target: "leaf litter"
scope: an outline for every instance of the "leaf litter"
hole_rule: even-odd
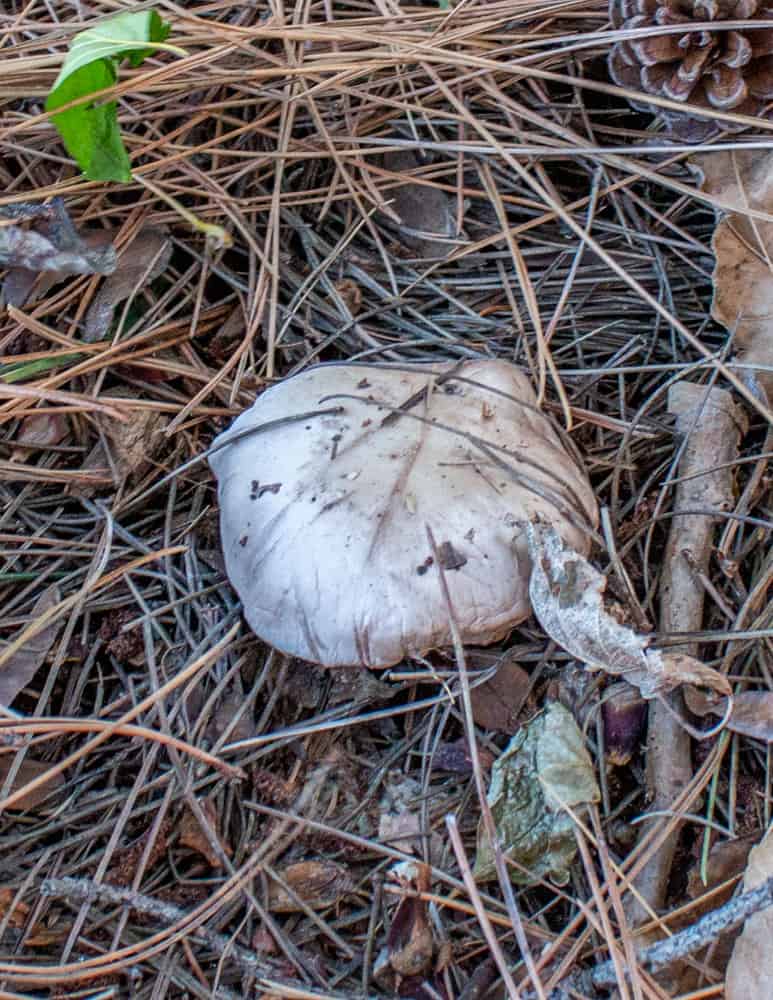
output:
[[[111,244],[104,245],[104,236],[98,233],[93,236],[78,234],[61,197],[56,197],[46,206],[28,205],[14,206],[15,212],[0,206],[0,266],[8,269],[3,288],[5,300],[13,305],[21,305],[25,302],[38,275],[44,274],[52,284],[71,274],[110,274],[116,269],[116,253]],[[30,223],[26,227],[13,223],[16,219]]]
[[[576,852],[575,823],[578,814],[582,817],[584,807],[599,800],[600,795],[592,761],[584,744],[582,734],[570,713],[560,703],[552,703],[526,727],[517,734],[493,765],[488,800],[505,858],[516,863],[509,871],[514,882],[527,884],[542,878],[549,878],[564,886],[570,878],[570,866]],[[479,828],[474,873],[478,879],[486,880],[495,876],[494,852],[482,820]]]
[[[638,688],[645,698],[654,698],[684,684],[704,686],[723,694],[730,694],[730,685],[722,674],[683,653],[668,653],[650,647],[651,637],[638,634],[620,621],[622,609],[613,605],[606,607],[604,596],[608,581],[590,562],[566,545],[553,528],[532,522],[527,528],[533,567],[529,587],[534,612],[547,633],[567,651],[592,669],[623,676],[628,683]]]
[[[117,265],[113,273],[106,278],[88,309],[83,336],[84,341],[92,343],[106,337],[118,305],[138,293],[142,288],[163,274],[171,258],[172,246],[167,233],[160,228],[146,227],[139,231],[128,247],[119,254]]]
[[[685,874],[740,838],[760,839],[768,823],[765,745],[742,734],[695,741],[681,793],[654,817],[644,792],[651,747],[640,732],[617,764],[604,759],[609,689],[629,676],[603,667],[628,662],[605,645],[557,643],[533,616],[487,652],[527,673],[531,692],[524,706],[500,683],[503,722],[479,714],[466,731],[457,668],[443,649],[371,675],[330,675],[268,649],[245,630],[219,558],[215,491],[200,455],[264,387],[320,360],[392,364],[500,357],[528,370],[543,411],[567,425],[606,514],[591,561],[608,583],[598,602],[627,633],[618,637],[657,697],[692,698],[684,664],[652,671],[647,652],[684,653],[725,676],[737,698],[769,689],[769,487],[764,423],[724,373],[747,380],[747,319],[765,321],[763,272],[738,280],[718,326],[711,318],[714,218],[705,199],[721,199],[759,264],[769,237],[755,243],[739,200],[696,190],[679,148],[661,153],[654,119],[606,90],[607,11],[475,6],[305,9],[277,33],[269,6],[191,3],[170,21],[190,59],[159,52],[120,72],[116,121],[138,179],[134,185],[86,185],[41,109],[69,40],[99,23],[54,0],[30,10],[1,70],[4,198],[4,223],[48,240],[37,269],[6,272],[4,297],[21,309],[1,313],[5,462],[27,432],[38,447],[14,454],[26,480],[3,473],[0,536],[3,640],[13,640],[52,580],[72,603],[49,653],[0,721],[3,767],[25,754],[11,793],[36,786],[0,816],[3,881],[36,932],[4,938],[7,989],[33,993],[52,966],[67,970],[55,989],[170,995],[320,992],[333,996],[472,997],[512,976],[522,996],[539,995],[523,960],[531,948],[543,989],[597,995],[571,977],[631,959],[616,897],[630,898],[628,873],[677,819],[683,836],[661,914],[678,940],[700,912],[721,906],[708,890],[697,910]],[[470,862],[481,808],[476,791],[513,739],[524,738],[558,696],[593,764],[600,800],[571,810],[584,824],[567,831],[559,891],[549,876],[511,896],[508,884],[465,882],[464,856],[451,851],[445,817],[453,815]],[[684,377],[732,393],[751,419],[737,458],[718,460],[732,485],[729,504],[715,516],[708,564],[684,563],[706,606],[689,636],[668,628],[646,636],[640,622],[657,620],[663,553],[672,522],[671,476],[690,426],[675,431],[666,386]],[[115,304],[103,338],[77,348],[106,274],[83,256],[95,243],[148,229],[168,232],[176,251],[164,269]],[[323,909],[266,910],[270,877],[296,865],[338,865],[354,888]],[[182,801],[192,791],[200,805],[213,798],[234,872],[179,841]],[[410,933],[391,941],[400,973],[388,962],[390,928],[401,902],[420,897],[432,936],[431,961],[412,964]],[[89,400],[128,399],[136,441],[124,467],[108,420],[94,417]],[[162,196],[169,192],[207,220],[234,228],[234,247],[215,249],[181,223]],[[693,989],[712,994],[722,989],[723,958],[705,942]],[[52,196],[63,198],[80,246],[62,246],[46,228]],[[34,414],[53,390],[69,428],[58,444]],[[415,864],[429,864],[430,886],[393,876],[406,844]],[[84,493],[70,485],[97,444],[100,482]],[[211,917],[179,947],[172,929],[205,904]],[[622,998],[656,989],[634,966],[630,979],[610,979]],[[199,756],[210,751],[245,774],[230,785]],[[71,275],[48,267],[65,248],[89,264]],[[383,813],[411,828],[401,842],[378,837]],[[477,458],[475,473],[497,486],[498,463]],[[412,186],[413,202],[399,213],[382,208]],[[139,429],[143,411],[159,416],[162,433]],[[412,154],[385,171],[384,147]],[[745,189],[758,199],[750,164],[740,163]],[[631,851],[643,816],[652,835]],[[479,665],[469,649],[473,693]],[[107,338],[126,311],[116,344]],[[409,778],[404,796],[385,794]]]
[[[497,730],[512,735],[518,727],[518,717],[528,698],[531,687],[530,675],[517,662],[505,661],[498,666],[493,677],[484,683],[475,685],[471,691],[471,700],[473,717],[477,725],[485,729]],[[470,657],[470,666],[474,665],[474,659]]]
[[[61,622],[53,621],[31,637],[0,666],[0,705],[10,707],[20,693],[32,680],[44,664],[61,628]],[[58,584],[50,584],[40,595],[31,609],[31,622],[34,622],[61,602],[61,592]]]
[[[722,201],[723,209],[717,212],[717,223],[712,239],[714,258],[712,316],[732,332],[741,362],[748,366],[745,377],[756,381],[773,397],[773,373],[769,370],[773,363],[773,263],[769,257],[773,236],[773,222],[753,217],[749,210],[773,213],[773,185],[770,180],[772,163],[770,152],[738,150],[709,153],[691,158],[704,190]]]
[[[773,906],[749,916],[735,945],[728,965],[725,992],[727,1000],[740,1000],[752,997],[762,997],[770,993],[773,988],[773,959],[769,945],[773,928]],[[742,885],[745,891],[756,888],[773,877],[773,828],[768,830],[759,844],[751,849]]]

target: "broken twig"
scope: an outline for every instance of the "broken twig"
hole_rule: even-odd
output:
[[[717,515],[733,506],[731,470],[728,466],[737,456],[740,418],[729,391],[683,382],[672,387],[669,394],[669,411],[677,415],[676,430],[686,437],[679,464],[680,481],[675,490],[672,525],[665,554],[661,589],[660,629],[662,633],[698,631],[702,628],[704,593],[696,575],[706,576],[712,549],[712,538]],[[683,713],[681,693],[666,694],[650,705],[648,734],[647,779],[652,811],[659,816],[671,812],[675,800],[691,780],[690,736],[677,717]],[[678,837],[678,822],[671,827],[641,871],[636,883],[640,896],[655,911],[663,905]],[[635,925],[645,919],[645,910],[637,901],[631,907],[631,922]],[[679,650],[693,656],[697,653],[693,644]],[[642,836],[652,836],[653,823],[647,823]]]

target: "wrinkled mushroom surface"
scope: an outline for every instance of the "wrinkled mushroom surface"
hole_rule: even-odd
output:
[[[567,542],[583,554],[590,548],[586,528],[597,523],[596,501],[584,474],[550,420],[539,411],[528,378],[516,367],[502,360],[394,367],[336,364],[316,366],[269,389],[217,439],[210,462],[218,480],[222,539],[228,575],[242,601],[248,623],[261,638],[286,653],[329,666],[383,666],[451,644],[449,617],[426,527],[431,527],[463,642],[484,644],[498,640],[529,614],[529,558],[522,522],[539,515],[549,521]]]

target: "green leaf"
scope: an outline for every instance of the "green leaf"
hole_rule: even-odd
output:
[[[574,825],[570,812],[581,812],[585,804],[598,801],[600,796],[590,756],[585,748],[582,735],[572,715],[559,703],[555,702],[518,733],[492,767],[491,785],[487,796],[504,856],[528,870],[532,879],[549,877],[557,884],[565,884],[569,877],[569,867],[576,852]],[[474,875],[483,882],[496,876],[496,870],[493,850],[482,819],[479,825]],[[509,872],[514,883],[528,884],[531,878],[513,865]]]
[[[129,159],[121,138],[117,120],[117,105],[115,101],[99,104],[93,102],[83,103],[51,117],[61,136],[67,149],[90,180],[127,182],[131,180],[131,169]],[[109,60],[100,60],[81,68],[67,78],[49,97],[45,109],[50,111],[82,96],[111,86],[116,80],[115,70]]]
[[[123,13],[75,36],[68,54],[46,103],[46,111],[53,111],[66,104],[110,87],[117,81],[117,63],[127,56],[133,66],[138,66],[149,53],[163,44],[171,28],[154,10],[135,13]],[[132,179],[129,158],[121,138],[117,118],[117,103],[113,101],[101,102],[85,100],[76,106],[51,117],[61,136],[67,150],[90,180],[127,182]]]
[[[44,358],[33,361],[0,366],[0,381],[7,383],[15,383],[24,381],[31,378],[36,377],[40,374],[82,359],[85,355],[77,354],[58,355],[52,358]]]
[[[65,79],[83,67],[97,60],[119,60],[128,56],[133,67],[139,66],[145,57],[167,39],[172,25],[164,23],[156,11],[126,12],[103,22],[97,26],[77,34],[73,39],[68,53],[53,88],[54,93]]]

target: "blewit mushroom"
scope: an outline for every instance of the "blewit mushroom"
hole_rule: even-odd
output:
[[[328,666],[384,666],[452,644],[448,605],[439,585],[436,559],[442,564],[461,638],[466,643],[487,644],[503,637],[530,613],[529,586],[530,558],[522,524],[537,517],[553,525],[567,544],[587,555],[598,506],[583,469],[550,419],[539,410],[527,376],[505,361],[475,361],[397,366],[334,364],[317,366],[271,387],[215,441],[210,461],[219,485],[221,532],[228,577],[242,600],[245,617],[258,636],[283,652]],[[428,538],[428,525],[437,543],[433,551]]]

